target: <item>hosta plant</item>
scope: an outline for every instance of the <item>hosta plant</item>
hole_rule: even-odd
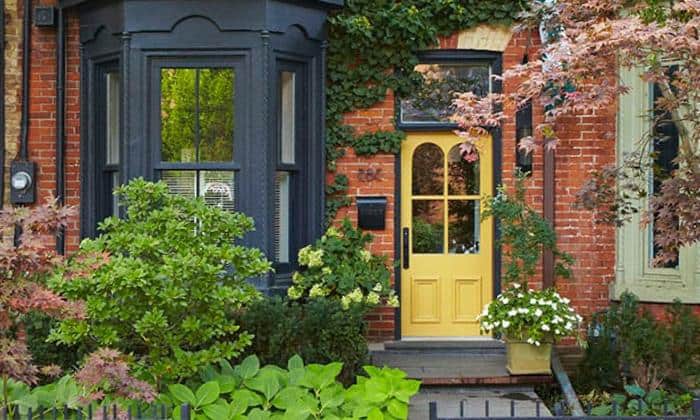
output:
[[[261,367],[256,356],[250,356],[233,369],[227,362],[220,363],[220,368],[208,368],[202,372],[203,384],[193,388],[180,384],[171,385],[167,394],[162,397],[163,402],[189,406],[195,416],[212,420],[230,420],[282,418],[287,419],[339,419],[343,418],[364,419],[407,419],[409,399],[419,391],[420,382],[408,379],[402,371],[389,368],[364,367],[368,376],[359,376],[356,384],[346,389],[336,379],[342,368],[342,363],[332,363],[325,365],[313,364],[305,365],[299,356],[290,358],[286,370],[272,365]],[[173,419],[179,419],[181,414],[179,407],[173,414]]]
[[[348,308],[352,305],[376,306],[385,303],[396,308],[399,304],[398,299],[389,283],[390,273],[384,258],[372,254],[366,247],[373,240],[371,235],[354,228],[349,220],[345,219],[339,227],[332,227],[314,244],[299,250],[298,261],[302,269],[293,275],[293,284],[287,292],[291,300],[327,298],[340,300],[344,308]]]
[[[561,296],[553,289],[538,290],[526,289],[517,283],[512,283],[509,288],[499,295],[496,300],[487,305],[479,317],[482,331],[500,334],[511,340],[522,341],[539,346],[544,343],[549,343],[561,338],[577,334],[582,319],[570,305],[569,299]]]

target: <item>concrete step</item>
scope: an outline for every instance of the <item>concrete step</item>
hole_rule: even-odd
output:
[[[407,341],[387,342],[382,346],[374,347],[370,353],[372,365],[381,366],[388,366],[404,370],[410,378],[421,380],[424,385],[454,386],[538,384],[552,382],[551,376],[543,375],[512,376],[507,372],[505,346],[502,342],[494,340],[461,340],[459,341]]]

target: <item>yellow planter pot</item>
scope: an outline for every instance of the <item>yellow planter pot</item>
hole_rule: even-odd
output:
[[[525,342],[506,340],[507,362],[507,370],[512,375],[551,374],[551,359],[552,343],[543,343],[539,346]]]

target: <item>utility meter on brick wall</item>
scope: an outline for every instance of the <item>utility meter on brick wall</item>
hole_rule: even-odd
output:
[[[12,204],[31,204],[35,202],[36,196],[35,175],[36,167],[34,162],[22,161],[15,161],[11,163],[10,172],[10,191],[11,189],[10,199]]]

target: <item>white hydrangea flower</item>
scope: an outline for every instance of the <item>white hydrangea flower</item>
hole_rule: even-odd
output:
[[[550,331],[550,326],[547,324],[543,324],[545,325],[542,325],[541,329],[544,331]]]
[[[541,309],[537,308],[535,311],[535,316],[539,317],[543,315],[543,311]]]
[[[372,255],[368,250],[364,249],[360,251],[361,257],[363,261],[368,262],[371,260]]]
[[[288,289],[287,293],[290,299],[295,300],[300,299],[303,293],[303,291],[302,290],[294,286],[293,286]]]
[[[502,303],[507,305],[509,303],[509,299],[507,297],[503,297],[501,300]]]
[[[366,298],[367,303],[372,304],[370,305],[375,305],[379,304],[380,300],[380,296],[375,292],[374,293],[373,291],[369,293]]]
[[[344,310],[350,309],[349,308],[351,301],[351,300],[348,295],[346,295],[341,298],[341,304]]]
[[[530,299],[530,303],[531,305],[535,305],[537,304],[537,300],[533,298]]]
[[[522,314],[527,314],[529,313],[529,309],[527,308],[518,308],[518,312]]]
[[[509,321],[505,320],[502,321],[502,326],[504,329],[509,327],[512,324]]]
[[[394,294],[393,294],[388,298],[387,303],[390,307],[397,308],[400,306],[400,303],[398,298],[399,297]]]
[[[522,293],[518,293],[517,296],[519,298],[523,298],[524,296],[524,294]]]
[[[514,289],[518,289],[522,286],[518,283],[512,283],[511,287],[512,286]]]
[[[564,328],[568,330],[572,330],[573,328],[573,324],[570,322],[568,322],[566,323]]]
[[[321,284],[316,284],[310,289],[309,294],[309,296],[313,298],[318,297],[323,297],[327,295],[327,293],[324,288]]]
[[[512,317],[517,315],[518,313],[519,312],[515,309],[513,309],[507,312],[508,316]]]
[[[382,284],[377,282],[373,289],[373,291],[377,292],[381,292],[383,288]]]

